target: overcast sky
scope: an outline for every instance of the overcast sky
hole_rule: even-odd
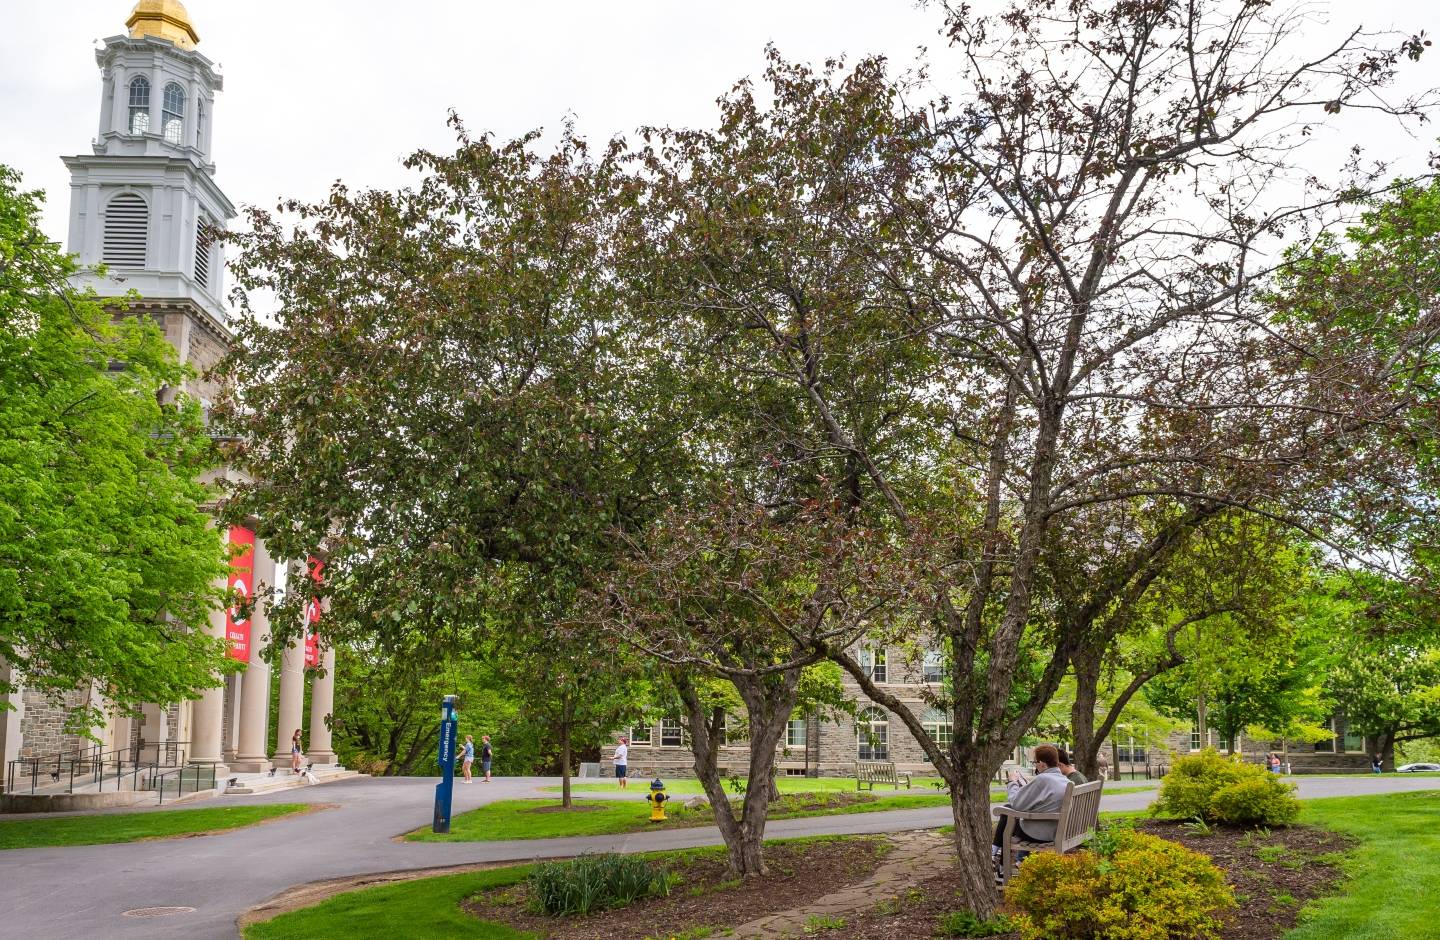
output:
[[[588,137],[603,138],[646,124],[710,124],[714,99],[737,79],[762,69],[764,44],[774,41],[789,58],[817,61],[829,55],[883,53],[898,65],[911,64],[921,46],[929,47],[935,74],[943,81],[947,63],[938,10],[919,8],[910,0],[552,0],[548,2],[319,0],[185,0],[205,54],[218,64],[226,82],[213,114],[217,181],[235,203],[270,205],[279,195],[315,199],[337,178],[354,187],[401,185],[409,176],[398,160],[414,148],[445,148],[452,138],[444,124],[448,109],[456,109],[471,128],[511,137],[537,125],[553,129],[570,112]],[[7,12],[0,42],[0,161],[19,168],[27,186],[50,192],[45,230],[64,239],[69,179],[59,155],[86,153],[97,130],[100,76],[93,57],[97,39],[121,33],[134,0],[0,0]],[[1440,4],[1430,0],[1334,0],[1324,4],[1331,22],[1440,33]],[[1428,128],[1417,141],[1388,124],[1363,137],[1376,152],[1424,154],[1439,131]],[[1406,86],[1440,85],[1439,49],[1408,70]],[[998,0],[975,0],[975,7],[993,7]]]

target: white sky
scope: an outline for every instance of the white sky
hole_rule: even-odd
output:
[[[951,60],[939,35],[940,13],[905,0],[553,0],[543,3],[443,0],[286,0],[185,0],[206,56],[218,63],[226,84],[213,113],[217,181],[236,204],[271,205],[280,196],[317,199],[336,178],[354,187],[394,187],[412,178],[398,160],[416,148],[446,148],[453,139],[444,123],[448,109],[457,109],[472,131],[490,130],[505,138],[539,125],[554,129],[568,112],[577,116],[581,132],[597,141],[644,124],[709,124],[715,98],[739,78],[762,70],[764,43],[773,40],[790,59],[818,61],[829,55],[883,53],[898,67],[912,63],[920,45],[930,48],[933,71],[941,81]],[[64,241],[69,179],[59,155],[87,152],[97,129],[100,85],[93,54],[97,39],[121,33],[134,0],[0,0],[5,13],[0,39],[0,161],[19,168],[26,186],[50,193],[44,227],[54,239]],[[1332,0],[1321,4],[1333,22],[1440,34],[1440,4],[1432,0]],[[1417,140],[1388,124],[1362,136],[1376,154],[1425,154],[1440,129],[1424,129]],[[1440,47],[1407,70],[1406,88],[1440,84]],[[999,0],[973,0],[979,8],[994,7]]]

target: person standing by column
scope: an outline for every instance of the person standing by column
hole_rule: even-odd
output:
[[[467,784],[472,782],[472,765],[475,759],[473,736],[466,735],[463,750],[463,774],[464,778],[463,782]]]
[[[291,744],[291,769],[293,774],[299,774],[301,768],[302,756],[302,747],[301,745],[302,733],[301,729],[297,728],[292,735]]]
[[[620,789],[627,789],[628,779],[628,738],[620,737],[614,755],[615,776]]]
[[[484,782],[490,782],[493,753],[489,735],[482,735],[481,759],[482,769],[484,776]]]

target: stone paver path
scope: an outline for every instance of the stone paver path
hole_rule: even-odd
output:
[[[937,869],[954,862],[953,842],[948,838],[932,831],[916,831],[896,840],[896,846],[869,878],[822,897],[803,907],[769,915],[736,927],[730,936],[738,938],[800,936],[812,918],[839,918],[846,914],[871,908],[883,901],[897,897],[906,889],[934,874]]]

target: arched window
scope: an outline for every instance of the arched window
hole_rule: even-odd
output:
[[[204,149],[205,117],[206,117],[203,99],[197,100],[197,117],[196,144],[197,148]]]
[[[212,223],[203,216],[197,221],[195,248],[194,273],[195,281],[209,291],[210,285],[211,254],[213,243]]]
[[[881,761],[888,760],[888,720],[884,711],[878,708],[871,707],[863,710],[857,718],[858,759],[867,761],[872,760]]]
[[[166,142],[177,145],[182,144],[185,101],[184,89],[177,83],[171,82],[164,88],[163,101],[162,131]]]
[[[129,82],[129,134],[144,134],[150,130],[150,82],[143,76],[137,76]]]
[[[106,207],[103,235],[102,259],[105,264],[123,268],[144,268],[146,261],[149,213],[148,207],[143,198],[133,193],[121,193],[113,198]]]

